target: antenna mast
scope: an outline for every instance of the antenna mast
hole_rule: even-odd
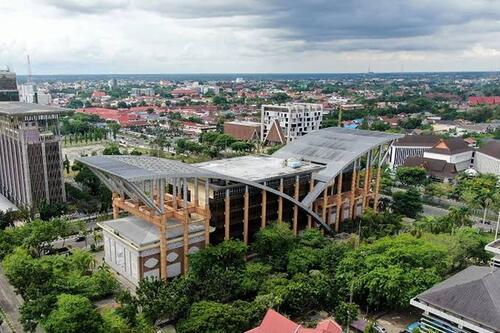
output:
[[[32,74],[30,58],[29,54],[27,54],[27,58],[28,74],[28,84],[32,84]]]

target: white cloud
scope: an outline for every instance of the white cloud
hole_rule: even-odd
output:
[[[500,69],[500,7],[490,0],[418,1],[409,1],[407,6],[390,6],[392,0],[381,0],[377,6],[363,7],[358,2],[354,12],[350,4],[334,1],[335,11],[329,2],[321,1],[292,3],[284,0],[264,1],[178,0],[0,0],[0,31],[4,32],[0,41],[0,65],[9,65],[22,74],[26,72],[25,57],[28,52],[31,56],[34,73],[43,74],[76,73],[157,73],[272,72],[339,72],[366,71],[369,63],[375,71],[398,71],[403,65],[406,70],[483,70]]]

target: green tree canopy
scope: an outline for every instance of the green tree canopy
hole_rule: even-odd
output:
[[[274,269],[281,270],[285,270],[287,263],[287,254],[295,245],[295,238],[287,223],[277,222],[279,223],[273,223],[258,232],[254,242],[252,248],[258,255],[261,260],[271,265]]]
[[[82,296],[62,294],[58,298],[55,310],[53,310],[44,322],[44,327],[48,333],[72,333],[95,332],[103,332],[103,323],[101,317],[89,299]]]
[[[398,191],[394,193],[393,192],[391,208],[394,213],[413,218],[417,217],[423,210],[423,205],[421,196],[420,192],[411,186],[408,190],[404,191]]]
[[[396,171],[396,180],[400,183],[405,186],[414,186],[425,185],[427,179],[426,170],[421,167],[399,167]]]

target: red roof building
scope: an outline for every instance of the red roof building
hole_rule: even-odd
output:
[[[102,91],[96,91],[98,90],[94,91],[93,92],[91,96],[91,98],[95,99],[102,98],[106,96],[106,93]]]
[[[86,108],[78,109],[77,112],[79,112],[96,115],[105,120],[114,121],[119,123],[122,127],[137,126],[143,126],[147,124],[147,121],[139,115],[128,109],[120,109],[118,110],[114,109],[100,108],[94,107],[96,108]]]
[[[188,89],[178,88],[171,91],[171,95],[175,96],[173,97],[182,96],[199,96],[199,92],[198,91],[193,89]]]
[[[294,322],[275,311],[271,309],[269,309],[259,326],[246,332],[247,333],[342,333],[342,329],[340,325],[331,319],[324,320],[317,325],[316,328],[305,328],[301,325]]]
[[[500,105],[500,96],[470,96],[468,102],[470,106],[481,105],[479,104],[494,105]]]

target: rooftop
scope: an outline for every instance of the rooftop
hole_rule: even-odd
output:
[[[261,126],[260,122],[248,121],[230,121],[228,122],[224,122],[224,124],[240,125],[247,126],[253,126],[261,128],[259,127]]]
[[[159,242],[159,231],[156,226],[138,217],[132,216],[125,217],[99,223],[102,228],[112,232],[113,233],[131,243],[138,248],[144,247]],[[178,220],[169,218],[167,221],[167,240],[171,240],[183,235],[182,223]],[[189,228],[190,234],[204,231],[204,227],[203,223],[190,223]]]
[[[432,147],[440,141],[440,140],[439,136],[435,135],[407,135],[397,140],[394,144],[394,146],[401,147],[410,147],[414,146],[421,147],[427,147],[431,148]]]
[[[5,115],[12,116],[21,115],[44,114],[56,114],[64,112],[68,110],[62,108],[43,105],[31,103],[15,102],[8,101],[6,102],[0,102],[0,115]]]
[[[426,304],[436,309],[453,315],[472,324],[488,328],[493,331],[500,332],[500,287],[500,269],[489,267],[471,266],[415,297],[415,299],[420,303]]]
[[[269,309],[259,326],[246,332],[247,333],[342,333],[342,327],[332,319],[327,319],[322,321],[317,324],[316,328],[306,328],[301,325],[294,322],[272,309]]]
[[[111,175],[133,182],[153,179],[176,178],[190,178],[194,177],[207,178],[217,178],[217,173],[204,170],[193,165],[186,164],[178,161],[146,156],[129,156],[125,155],[119,156],[114,155],[112,156],[100,156],[80,157],[77,160],[91,167]]]
[[[272,156],[262,155],[246,156],[211,161],[195,164],[198,167],[202,169],[219,173],[225,175],[257,182],[275,178],[323,169],[324,167],[319,165],[305,162],[302,162],[300,167],[294,168],[287,166],[286,161],[282,158],[277,158]]]
[[[328,165],[327,167],[316,175],[315,179],[322,181],[329,181],[341,171],[350,165],[356,158],[381,145],[385,144],[402,137],[400,134],[390,134],[381,132],[333,127],[312,132],[293,141],[276,152],[271,156],[283,159],[292,158]]]
[[[3,212],[10,210],[17,210],[17,207],[4,196],[1,193],[0,196],[0,211],[5,211]]]
[[[464,139],[460,138],[450,138],[448,139],[442,139],[427,152],[431,153],[435,153],[440,154],[451,155],[458,154],[463,152],[472,151],[472,149]]]
[[[479,150],[479,152],[484,154],[495,158],[500,160],[500,140],[491,140],[482,146]]]

